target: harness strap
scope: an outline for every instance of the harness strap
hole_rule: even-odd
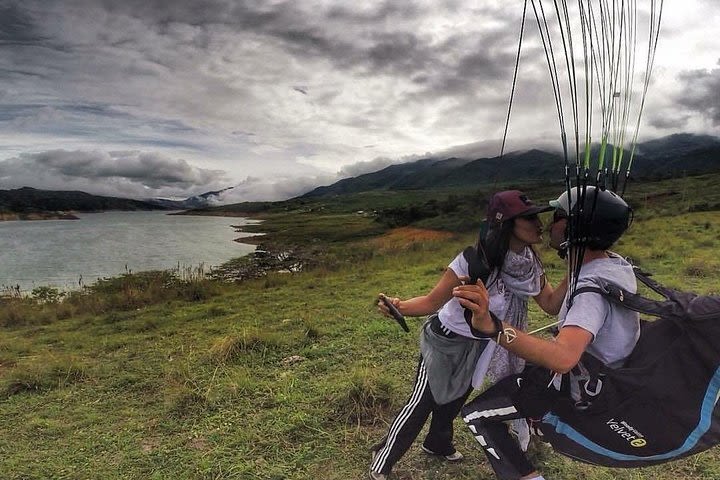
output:
[[[604,288],[593,286],[586,286],[578,288],[572,293],[571,298],[573,298],[580,294],[589,292],[599,294],[616,304],[637,312],[653,316],[659,317],[673,311],[677,308],[676,302],[669,300],[660,301],[646,298],[638,294],[632,293],[625,290],[614,285],[608,284]]]

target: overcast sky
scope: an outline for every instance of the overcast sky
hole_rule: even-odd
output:
[[[182,197],[235,185],[226,201],[284,199],[304,192],[316,186],[425,155],[493,156],[498,153],[512,77],[523,1],[373,1],[97,0],[0,0],[0,189],[26,186],[84,191],[130,197]],[[676,132],[719,134],[720,121],[720,2],[713,0],[666,0],[653,84],[650,88],[640,138],[645,140]],[[508,144],[510,150],[557,141],[559,136],[552,95],[534,22],[528,24]]]

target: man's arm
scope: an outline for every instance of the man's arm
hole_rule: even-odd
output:
[[[568,279],[566,275],[563,279],[555,288],[547,281],[539,294],[533,297],[538,305],[549,315],[556,315],[559,313],[567,291]]]
[[[543,366],[558,373],[567,373],[577,364],[581,356],[593,338],[590,332],[580,327],[574,326],[563,327],[557,337],[553,340],[546,340],[529,335],[504,322],[501,333],[497,337],[501,346],[532,363]],[[453,295],[458,298],[461,304],[473,312],[472,327],[485,334],[494,336],[498,333],[488,310],[489,300],[488,293],[483,284],[458,286],[453,289]]]

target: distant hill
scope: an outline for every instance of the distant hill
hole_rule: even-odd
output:
[[[58,212],[92,212],[113,210],[122,211],[183,210],[206,207],[214,204],[216,199],[224,192],[233,188],[231,187],[190,197],[184,200],[156,199],[137,200],[94,195],[79,191],[55,191],[35,189],[30,187],[23,187],[18,189],[8,190],[0,190],[0,219],[75,218],[70,215],[64,215]]]
[[[48,212],[65,212],[69,211],[84,212],[93,212],[111,210],[136,211],[141,210],[167,210],[167,207],[143,201],[112,197],[98,196],[79,191],[58,191],[40,190],[28,187],[24,187],[13,190],[0,190],[0,212],[23,214],[28,214]]]
[[[681,157],[689,154],[693,152],[717,148],[720,146],[720,139],[716,137],[708,135],[678,134],[671,135],[639,144],[637,148],[637,153],[642,156],[654,158],[664,158]]]
[[[496,157],[471,160],[454,158],[446,159],[422,159],[414,162],[392,165],[381,170],[356,177],[343,179],[331,185],[319,187],[299,197],[308,199],[326,196],[366,192],[374,190],[406,190],[478,186],[499,183],[509,183],[527,180],[542,181],[561,181],[564,174],[564,162],[561,155],[535,149],[507,154],[502,158]],[[693,175],[720,171],[720,138],[705,135],[677,134],[642,143],[637,146],[632,172],[634,179],[652,178],[656,179],[682,175]],[[631,153],[626,151],[626,158]]]

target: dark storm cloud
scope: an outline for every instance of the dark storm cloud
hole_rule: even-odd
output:
[[[34,77],[47,78],[47,75],[37,72],[27,70],[17,69],[12,69],[0,68],[0,78],[5,77]]]
[[[506,81],[513,63],[516,29],[497,25],[497,21],[515,26],[519,20],[495,8],[477,9],[475,13],[496,23],[492,29],[469,32],[463,30],[444,32],[441,41],[419,28],[418,20],[432,17],[437,10],[460,8],[455,2],[426,6],[387,1],[374,6],[333,6],[326,8],[290,1],[271,4],[260,2],[236,2],[228,0],[201,0],[189,2],[162,0],[97,1],[78,0],[67,2],[47,2],[61,11],[81,10],[100,7],[103,11],[139,19],[153,32],[161,36],[170,36],[181,44],[188,39],[177,39],[176,25],[196,27],[190,41],[194,48],[211,51],[214,47],[207,32],[224,28],[229,32],[239,32],[246,38],[255,37],[280,48],[297,59],[304,58],[331,62],[339,69],[349,71],[357,70],[368,76],[382,75],[413,79],[418,90],[412,95],[425,103],[436,97],[477,94],[479,86],[485,94],[492,90],[493,82]],[[153,47],[141,38],[128,38],[119,31],[97,36],[93,41],[113,46],[131,44],[152,64],[171,70],[174,60],[152,53]],[[19,39],[26,31],[41,30],[33,28],[33,18],[37,19],[40,13],[24,14],[18,7],[12,7],[14,21],[8,20],[8,24],[20,26],[7,28],[9,36]],[[124,68],[129,73],[152,75],[157,73],[147,64],[134,62]],[[55,42],[71,48],[85,48],[81,39],[71,40],[65,37]],[[41,38],[37,36],[28,36],[27,40]],[[42,74],[31,70],[26,73]]]
[[[0,126],[8,130],[19,130],[25,133],[51,133],[64,136],[73,135],[81,137],[91,135],[97,138],[104,138],[121,144],[144,145],[152,147],[170,147],[190,149],[202,149],[199,143],[190,140],[189,134],[198,134],[197,130],[178,120],[167,119],[139,118],[121,110],[115,106],[104,104],[89,104],[63,104],[54,106],[39,104],[5,104],[0,111]],[[153,128],[152,136],[143,132],[143,127],[151,124]],[[118,128],[123,128],[123,135],[119,138],[115,138]]]
[[[681,83],[680,93],[676,96],[676,102],[691,111],[698,113],[711,121],[714,126],[720,125],[720,77],[720,68],[716,68],[711,70],[703,69],[683,72],[678,76]]]
[[[95,104],[68,104],[51,106],[46,104],[20,103],[14,104],[6,103],[0,111],[0,122],[36,115],[37,112],[51,108],[56,111],[74,114],[84,114],[101,117],[116,118],[129,118],[128,114],[119,111],[109,105]]]
[[[338,21],[343,23],[373,25],[376,25],[381,22],[385,22],[389,19],[404,18],[415,18],[423,12],[418,6],[408,2],[399,2],[389,1],[379,5],[376,9],[353,10],[344,5],[339,5],[331,7],[327,13],[327,19]]]
[[[17,4],[9,3],[0,4],[0,45],[21,45],[27,43],[31,43],[45,40],[46,38],[36,32],[33,23],[31,16]]]
[[[128,2],[103,2],[104,7],[109,11],[136,17],[159,31],[166,29],[168,24],[177,23],[208,28],[223,26],[274,41],[294,56],[329,60],[339,68],[347,69],[360,68],[372,74],[381,73],[406,76],[421,75],[429,71],[440,77],[430,88],[435,93],[463,91],[468,85],[455,79],[469,74],[476,80],[491,80],[505,77],[511,64],[516,32],[511,28],[497,28],[481,36],[471,35],[473,42],[467,42],[468,32],[458,31],[447,41],[436,43],[428,34],[418,30],[413,20],[433,13],[430,8],[417,5],[401,5],[390,1],[368,8],[341,6],[303,10],[296,1],[267,4],[260,2],[234,2],[219,0],[208,0],[189,2],[133,0]],[[481,13],[496,21],[507,21],[514,25],[518,19],[486,7]],[[489,45],[505,45],[508,49],[488,48]]]
[[[687,125],[691,115],[684,114],[682,115],[678,113],[677,109],[673,109],[673,110],[653,112],[653,115],[649,116],[647,121],[650,126],[660,129],[672,129],[676,130],[681,129]]]
[[[132,151],[105,153],[93,151],[76,151],[55,150],[32,154],[26,154],[0,162],[0,180],[4,185],[11,180],[17,187],[18,179],[27,180],[37,176],[50,177],[61,177],[71,181],[79,179],[92,182],[102,182],[109,179],[120,180],[142,187],[158,190],[168,187],[183,189],[214,184],[223,178],[225,172],[200,168],[192,166],[186,161],[181,159],[171,159],[158,154],[151,154]]]

